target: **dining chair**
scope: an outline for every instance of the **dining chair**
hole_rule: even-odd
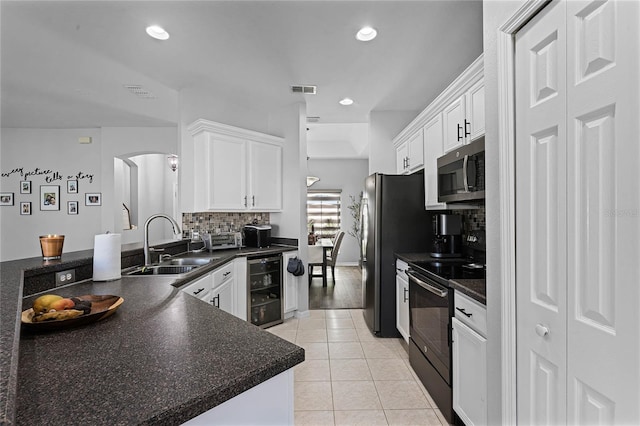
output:
[[[308,268],[309,284],[310,286],[314,277],[322,277],[323,281],[323,287],[326,287],[327,283],[327,267],[331,267],[331,272],[334,285],[335,285],[335,267],[340,248],[341,243],[344,235],[344,231],[338,231],[334,237],[332,247],[321,247],[321,257],[319,256],[320,250],[315,250],[317,246],[310,247]],[[314,266],[320,266],[322,273],[320,274],[313,274]]]

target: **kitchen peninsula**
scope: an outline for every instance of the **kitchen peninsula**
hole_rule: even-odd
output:
[[[109,294],[121,296],[125,300],[114,315],[102,321],[76,328],[45,333],[20,330],[20,312],[30,306],[32,297],[23,299],[23,278],[43,269],[53,273],[67,268],[81,269],[93,252],[89,251],[64,254],[62,260],[46,265],[38,258],[1,263],[2,315],[2,388],[2,424],[46,424],[56,419],[68,424],[180,424],[212,409],[217,409],[271,383],[292,383],[291,368],[304,360],[304,350],[229,314],[200,301],[171,285],[176,278],[157,276],[124,277],[110,282],[85,281],[50,291],[65,296],[92,294]],[[290,396],[266,391],[263,397],[282,400],[272,410],[287,414],[284,406],[292,395],[292,388]],[[216,264],[246,254],[238,249],[223,256]],[[128,251],[137,256],[143,251],[137,248]],[[254,410],[236,410],[239,415]]]

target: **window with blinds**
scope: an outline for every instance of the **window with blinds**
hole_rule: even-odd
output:
[[[312,225],[316,235],[320,238],[332,238],[340,228],[341,208],[341,190],[319,190],[313,191],[309,190],[307,194],[307,219],[310,230]]]

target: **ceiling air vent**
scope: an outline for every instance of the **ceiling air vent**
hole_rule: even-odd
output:
[[[293,93],[312,94],[316,94],[317,86],[309,85],[292,85],[291,88]]]
[[[145,89],[140,85],[124,85],[124,88],[128,90],[131,93],[140,98],[148,99],[152,99],[155,98],[155,95]]]

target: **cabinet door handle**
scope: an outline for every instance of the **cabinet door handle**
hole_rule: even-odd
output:
[[[460,141],[461,141],[463,137],[462,138],[461,131],[463,130],[461,125],[459,124],[457,124],[457,140]]]
[[[404,302],[407,302],[408,300],[408,294],[409,290],[406,288],[402,289],[404,290]]]
[[[223,273],[223,276],[226,277],[232,272],[230,271]]]
[[[468,317],[471,317],[472,315],[471,313],[467,313],[464,308],[457,308],[455,309],[459,311],[463,314]]]
[[[469,136],[470,135],[470,131],[467,130],[467,126],[470,126],[470,122],[469,121],[465,119],[464,121],[465,137]]]
[[[247,207],[247,196],[244,196],[244,206]]]
[[[219,308],[219,295],[218,293],[211,301],[211,302],[215,307]]]
[[[252,198],[252,206],[255,207],[255,195],[253,195]]]
[[[205,289],[203,288],[199,288],[198,290],[193,292],[194,295],[196,295],[203,291]]]
[[[406,160],[407,166],[405,167],[410,168],[410,159],[408,156]]]

